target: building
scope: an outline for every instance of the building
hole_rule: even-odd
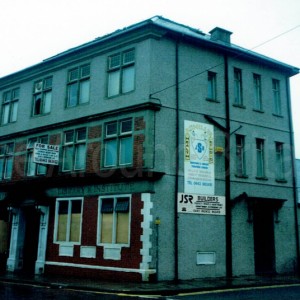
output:
[[[1,111],[0,142],[0,195],[1,261],[8,272],[25,272],[39,274],[61,274],[111,279],[140,281],[184,279],[271,273],[292,273],[297,271],[299,252],[296,198],[292,172],[293,154],[289,78],[299,73],[299,69],[234,45],[230,40],[231,32],[217,27],[208,34],[181,24],[156,16],[59,54],[31,67],[0,79]]]
[[[297,195],[297,199],[299,205],[300,197],[300,159],[296,159],[296,179]]]

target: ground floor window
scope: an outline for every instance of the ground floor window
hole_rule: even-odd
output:
[[[98,230],[98,243],[103,244],[129,244],[129,238],[130,232],[129,228],[130,222],[130,201],[131,197],[128,195],[120,195],[118,196],[108,196],[99,198],[99,207]]]
[[[57,242],[80,243],[81,235],[82,212],[83,198],[58,198],[56,204],[55,227],[55,232],[54,241]]]

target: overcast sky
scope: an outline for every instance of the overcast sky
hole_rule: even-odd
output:
[[[155,15],[159,15],[172,20],[201,30],[206,33],[217,26],[232,31],[232,42],[239,45],[297,67],[300,68],[300,0],[186,0],[182,1],[176,0],[0,0],[0,36],[1,40],[0,57],[0,77],[4,76],[40,62],[44,59],[98,37],[149,18]],[[300,74],[291,78],[291,84],[293,113],[296,147],[296,157],[300,159]]]

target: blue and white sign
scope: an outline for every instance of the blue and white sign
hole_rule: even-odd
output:
[[[212,125],[208,124],[190,121],[185,120],[184,125],[185,148],[184,151],[184,192],[186,193],[206,195],[214,195],[215,189],[214,159],[214,129]]]

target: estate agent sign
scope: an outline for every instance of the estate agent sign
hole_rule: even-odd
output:
[[[34,162],[36,163],[43,164],[58,165],[59,163],[59,146],[39,143],[35,143],[34,146]]]
[[[206,195],[214,195],[215,189],[214,159],[214,130],[212,125],[208,124],[184,120],[184,136],[185,140],[184,155],[184,193]]]

